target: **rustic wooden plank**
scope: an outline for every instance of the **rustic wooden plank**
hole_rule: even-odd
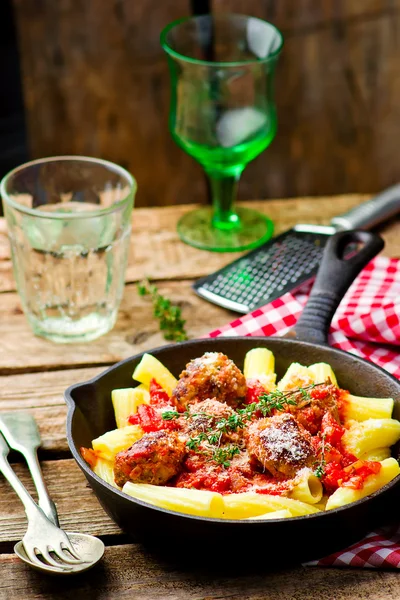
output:
[[[284,572],[265,575],[240,576],[240,570],[235,572],[235,576],[226,577],[204,572],[195,572],[196,565],[190,570],[182,570],[175,564],[166,564],[158,557],[154,557],[134,543],[126,546],[114,546],[107,548],[103,564],[95,571],[62,586],[55,580],[54,584],[26,568],[13,555],[0,554],[0,597],[9,600],[16,598],[47,598],[58,589],[57,598],[88,598],[84,594],[91,590],[92,597],[101,598],[117,597],[120,591],[126,597],[134,591],[136,598],[146,600],[157,598],[206,598],[268,599],[272,591],[282,599],[306,600],[323,598],[337,600],[355,598],[362,599],[397,600],[400,589],[400,584],[397,574],[364,570],[296,569]],[[107,516],[101,508],[74,461],[70,460],[44,461],[42,465],[45,478],[60,515],[61,524],[64,528],[100,536],[116,536],[116,544],[121,531]],[[12,545],[24,534],[26,523],[23,508],[6,482],[0,478],[0,544],[10,552]],[[34,494],[33,485],[25,465],[14,464],[15,470],[29,491]]]
[[[398,573],[363,569],[338,569],[298,567],[269,573],[242,573],[239,568],[230,573],[217,573],[196,570],[196,564],[189,570],[173,563],[169,564],[153,558],[138,545],[121,545],[107,548],[102,562],[93,570],[79,577],[58,579],[44,576],[31,570],[12,554],[0,556],[0,596],[8,600],[32,599],[43,600],[53,598],[60,600],[109,600],[118,598],[144,600],[268,600],[275,598],[286,600],[397,600],[400,592]]]
[[[59,513],[61,526],[68,531],[77,531],[99,535],[110,535],[119,534],[120,530],[103,511],[88,485],[84,476],[72,458],[53,461],[41,461],[43,473],[51,496],[55,502]],[[26,529],[26,518],[22,503],[18,501],[13,491],[3,477],[0,477],[0,544],[13,543],[21,539]],[[15,471],[30,493],[36,498],[35,489],[27,468],[25,464],[12,464]]]
[[[42,450],[46,451],[47,456],[51,453],[59,456],[69,452],[65,434],[65,426],[67,410],[63,396],[64,390],[70,385],[90,379],[103,370],[101,367],[91,369],[73,369],[12,376],[0,376],[0,412],[27,411],[34,416],[38,424],[42,440]]]
[[[151,301],[139,296],[135,284],[126,286],[117,324],[111,332],[92,342],[77,344],[55,344],[47,340],[34,336],[21,310],[19,299],[17,293],[5,293],[0,296],[0,337],[1,341],[0,364],[0,375],[10,374],[18,372],[43,371],[51,369],[62,369],[79,366],[107,365],[123,359],[143,350],[166,344],[158,327],[158,323],[153,317]],[[209,303],[196,296],[190,287],[190,281],[163,283],[159,285],[160,292],[181,305],[183,317],[187,320],[187,331],[190,338],[199,337],[227,322],[232,318],[233,313]]]
[[[190,201],[205,202],[206,192],[200,167],[173,143],[168,130],[169,78],[166,59],[159,44],[159,32],[167,22],[191,12],[187,0],[172,2],[113,0],[104,3],[88,0],[83,9],[79,0],[55,2],[45,0],[14,0],[19,36],[25,100],[32,153],[36,156],[66,153],[97,155],[124,164],[137,176],[139,183],[138,202],[142,205],[181,203]],[[326,0],[319,2],[280,0],[213,0],[213,11],[230,10],[262,17],[273,22],[283,31],[286,43],[277,69],[276,93],[279,127],[275,141],[244,172],[239,192],[241,198],[282,196],[379,190],[398,179],[396,123],[399,119],[400,67],[397,59],[400,22],[399,0],[349,0],[339,3]]]
[[[33,335],[21,310],[18,294],[12,293],[1,294],[0,313],[0,334],[2,341],[2,351],[0,355],[0,374],[52,369],[68,368],[74,366],[105,365],[115,362],[142,350],[164,344],[147,298],[139,297],[135,285],[127,285],[117,323],[112,332],[88,344],[57,345]],[[146,264],[152,274],[162,276],[164,269],[171,276],[179,276],[179,264],[181,269],[180,277],[188,276],[197,270],[198,274],[209,272],[218,265],[210,263],[214,260],[221,265],[233,256],[202,252],[191,248],[170,237],[171,245],[162,243],[163,232],[167,230],[167,237],[172,235],[172,223],[176,221],[177,208],[137,210],[137,231],[145,232],[136,245],[133,238],[133,248],[142,253],[142,268]],[[160,283],[160,291],[182,305],[183,315],[187,320],[187,329],[190,337],[198,337],[228,321],[232,314],[197,297],[190,288],[190,280],[182,282],[173,281]],[[292,225],[298,218],[296,207],[301,211],[301,221],[326,222],[332,215],[360,202],[360,196],[349,196],[309,200],[305,202],[294,200],[271,203],[273,214],[279,214],[278,229]],[[388,241],[383,254],[400,256],[399,224],[397,219],[383,229],[383,237]],[[270,203],[263,202],[258,205],[265,208]],[[134,271],[136,263],[134,257],[131,264]],[[162,226],[158,234],[156,228]]]
[[[159,42],[160,31],[170,22],[189,13],[189,0],[171,0],[160,2],[149,0],[138,2],[115,0],[106,3],[88,0],[82,5],[80,0],[63,0],[55,4],[50,0],[43,0],[38,7],[36,0],[13,0],[19,37],[24,92],[30,148],[33,157],[66,154],[97,156],[108,159],[127,167],[137,178],[139,186],[137,201],[141,205],[186,203],[195,197],[205,200],[205,186],[200,167],[173,142],[168,130],[169,92],[169,75],[167,61]]]
[[[326,0],[318,2],[283,0],[213,0],[213,10],[250,14],[270,21],[282,31],[285,43],[277,68],[275,85],[278,120],[278,132],[270,147],[248,166],[243,175],[239,194],[241,198],[258,197],[299,196],[307,194],[377,191],[398,181],[395,128],[392,124],[399,121],[400,67],[397,59],[400,24],[400,1],[389,2],[385,0],[347,0],[339,3]]]
[[[178,206],[153,209],[136,209],[133,214],[133,224],[129,262],[126,278],[127,282],[137,281],[145,277],[153,279],[174,279],[197,278],[220,268],[241,254],[235,253],[216,253],[202,251],[182,243],[178,237],[176,230],[176,225],[179,218],[188,211],[193,209],[193,206]],[[333,197],[320,197],[247,202],[247,205],[271,216],[275,222],[275,234],[280,233],[298,223],[313,223],[326,224],[334,216],[344,212],[368,199],[368,195],[353,194]],[[6,227],[4,219],[0,219],[0,292],[14,290],[15,286],[12,271],[9,246],[6,234]],[[385,254],[389,256],[400,256],[400,245],[396,225],[399,221],[381,228],[386,241]]]

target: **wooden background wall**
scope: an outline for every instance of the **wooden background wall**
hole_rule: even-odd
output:
[[[206,193],[201,168],[172,142],[168,132],[169,77],[166,60],[159,45],[159,32],[169,21],[190,13],[189,0],[30,0],[13,0],[19,36],[31,157],[68,153],[98,156],[123,164],[136,176],[139,186],[137,205],[163,205],[205,201]],[[265,18],[280,28],[286,41],[277,71],[276,90],[279,124],[278,134],[269,149],[248,166],[243,175],[239,193],[240,199],[349,192],[374,192],[400,179],[400,0],[212,0],[213,11],[236,11]]]

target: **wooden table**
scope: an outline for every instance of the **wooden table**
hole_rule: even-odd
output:
[[[396,572],[365,570],[309,568],[299,567],[263,575],[214,576],[209,573],[181,570],[178,565],[164,564],[148,556],[140,545],[127,538],[102,510],[69,452],[65,436],[66,409],[62,392],[68,385],[92,377],[106,366],[140,351],[163,344],[147,300],[138,296],[135,281],[147,276],[158,280],[159,289],[182,306],[190,337],[196,337],[230,320],[232,313],[212,305],[196,297],[190,287],[192,280],[225,264],[235,257],[231,254],[206,253],[186,246],[178,240],[175,229],[177,218],[192,207],[185,206],[154,209],[139,209],[134,212],[131,254],[125,292],[117,324],[112,332],[89,344],[75,345],[58,345],[33,336],[22,313],[12,274],[4,219],[0,223],[0,410],[29,410],[38,421],[43,441],[41,457],[44,474],[51,494],[58,507],[62,528],[89,533],[102,537],[107,547],[103,562],[91,572],[67,579],[47,578],[29,569],[13,553],[13,544],[23,536],[26,524],[23,508],[8,485],[0,479],[0,600],[48,598],[83,600],[117,598],[132,598],[136,600],[167,599],[171,600],[235,598],[239,600],[276,598],[285,599],[399,599],[400,581]],[[327,223],[331,217],[362,202],[367,196],[346,196],[247,203],[274,216],[277,234],[297,222]],[[400,257],[400,222],[396,220],[381,230],[387,243],[383,254]],[[31,492],[33,487],[25,465],[15,456],[15,470]]]

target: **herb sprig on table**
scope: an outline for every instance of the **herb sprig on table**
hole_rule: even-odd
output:
[[[138,292],[140,296],[150,295],[153,305],[153,316],[159,320],[159,326],[165,340],[180,342],[188,339],[185,329],[185,320],[182,319],[180,307],[173,304],[170,300],[159,293],[157,287],[146,279],[137,284]]]
[[[296,406],[299,399],[301,403],[311,401],[310,391],[316,387],[325,384],[319,383],[297,388],[287,391],[276,390],[268,394],[263,394],[258,397],[258,401],[245,406],[226,418],[217,419],[213,425],[206,427],[195,436],[189,438],[186,443],[187,447],[193,451],[208,455],[210,459],[226,468],[230,465],[232,458],[240,453],[239,445],[231,444],[221,447],[220,446],[223,433],[230,433],[244,428],[253,417],[256,412],[260,412],[265,417],[271,414],[273,410],[284,411],[287,406]],[[187,419],[198,416],[206,417],[211,421],[214,416],[206,413],[191,413],[188,408],[185,412],[181,413],[177,411],[166,411],[162,413],[163,420],[171,420],[183,417]],[[203,442],[209,447],[206,452],[200,449]]]

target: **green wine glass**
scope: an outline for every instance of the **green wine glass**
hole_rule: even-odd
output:
[[[273,92],[273,81],[276,63],[283,44],[282,35],[273,25],[257,18],[232,14],[212,14],[181,19],[168,25],[161,34],[161,45],[167,54],[171,77],[170,131],[177,144],[203,166],[209,181],[212,198],[212,207],[205,207],[188,213],[178,222],[178,234],[183,241],[198,248],[216,251],[237,251],[255,247],[268,240],[273,234],[273,223],[268,217],[256,211],[234,205],[239,178],[246,165],[268,147],[275,135],[277,124]]]

